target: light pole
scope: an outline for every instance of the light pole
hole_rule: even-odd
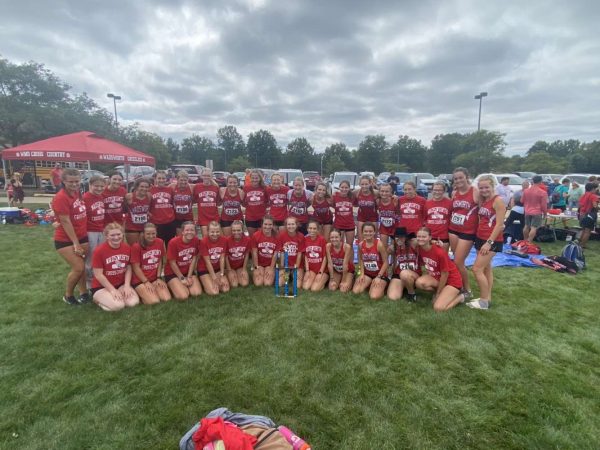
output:
[[[118,130],[118,122],[117,113],[116,102],[117,100],[121,100],[121,96],[115,95],[112,93],[108,93],[107,96],[108,98],[112,98],[113,99],[114,107],[115,125]]]
[[[478,125],[478,133],[480,130],[481,117],[482,103],[483,97],[485,97],[489,94],[486,92],[480,92],[480,94],[474,96],[474,99],[479,100],[479,106]]]
[[[325,155],[325,153],[323,152],[320,157],[320,171],[321,179],[323,176],[323,159]]]

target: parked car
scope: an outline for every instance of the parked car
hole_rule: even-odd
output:
[[[350,185],[351,190],[352,190],[358,187],[359,177],[358,173],[354,172],[349,172],[335,172],[333,175],[332,181],[330,184],[330,193],[332,194],[339,191],[339,184],[343,181],[348,181]]]
[[[430,173],[414,173],[413,175],[415,176],[417,185],[422,184],[424,184],[430,192],[432,189],[433,185],[437,180],[437,178]]]
[[[225,187],[227,184],[227,178],[230,174],[229,172],[223,171],[213,171],[213,176],[215,180],[220,187]]]
[[[280,169],[276,171],[284,177],[283,184],[287,185],[291,188],[293,188],[293,182],[296,177],[304,178],[302,171],[297,169]]]
[[[189,183],[196,183],[201,182],[201,176],[202,170],[206,168],[200,165],[184,164],[172,164],[169,169],[175,179],[175,177],[179,171],[184,170],[188,173],[188,179]]]
[[[238,179],[240,188],[244,186],[245,175],[245,172],[234,172],[233,175],[235,175]]]
[[[382,184],[387,183],[387,179],[389,178],[390,174],[390,172],[382,172],[377,176],[376,181],[377,186],[379,186]]]
[[[513,194],[517,192],[522,190],[522,184],[525,179],[517,175],[513,174],[489,174],[496,177],[498,184],[499,184],[502,178],[507,177],[509,178],[509,185],[508,185],[511,190]],[[473,180],[472,185],[476,187],[481,176],[485,175],[487,174],[480,174]]]
[[[139,178],[152,178],[156,171],[154,167],[150,166],[130,166],[129,171],[129,176],[126,180],[126,175],[125,166],[121,165],[114,168],[116,171],[120,172],[123,177],[124,184],[126,184],[127,190],[131,189],[135,181]]]
[[[531,181],[533,177],[533,176],[538,175],[534,172],[530,172],[522,171],[521,172],[517,172],[513,173],[524,179]]]
[[[302,174],[304,174],[304,179],[306,187],[306,189],[313,191],[318,183],[322,181],[322,179],[319,173],[315,171],[306,171]]]
[[[105,182],[108,182],[108,178],[105,174],[100,171],[94,170],[79,170],[81,177],[80,190],[82,194],[89,191],[89,181],[92,176],[100,176],[104,178]]]
[[[584,186],[587,182],[588,178],[594,174],[581,174],[577,173],[579,174],[568,174],[563,176],[560,180],[561,185],[564,179],[569,179],[571,183],[572,182],[574,181],[578,183],[579,185]]]
[[[451,173],[449,174],[442,174],[438,175],[437,179],[445,183],[447,189],[447,193],[452,191],[453,181],[453,174]]]
[[[428,198],[429,189],[424,183],[419,181],[415,175],[416,174],[396,172],[396,176],[398,177],[400,181],[397,187],[396,195],[400,196],[404,195],[404,184],[409,181],[411,181],[415,183],[417,187],[416,190],[418,195],[424,198]]]

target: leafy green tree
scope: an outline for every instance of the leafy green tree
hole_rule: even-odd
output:
[[[546,152],[539,151],[537,152],[528,154],[523,163],[520,167],[524,170],[539,173],[565,173],[568,169],[568,159],[556,157]]]
[[[466,134],[459,139],[460,149],[459,153],[452,161],[453,167],[463,166],[467,168],[471,173],[476,174],[486,172],[495,171],[504,164],[506,159],[503,154],[506,144],[504,140],[504,134],[497,132],[493,132],[482,130],[478,132]]]
[[[323,161],[324,166],[323,167],[324,169],[323,176],[334,173],[340,171],[344,171],[348,170],[347,167],[339,155],[333,153],[328,159]]]
[[[239,156],[230,161],[228,168],[229,167],[230,172],[240,172],[245,171],[246,168],[250,168],[251,166],[251,162],[246,157],[242,156]]]
[[[327,147],[326,147],[323,158],[323,166],[325,171],[329,174],[338,171],[342,171],[349,170],[353,163],[352,153],[347,148],[345,144],[340,142],[341,143],[335,143]]]
[[[236,127],[229,125],[220,128],[217,132],[217,147],[222,153],[223,168],[224,166],[227,171],[228,161],[229,161],[240,156],[247,156],[246,147],[242,135],[237,131]],[[216,159],[221,159],[221,156]]]
[[[135,124],[122,129],[121,132],[121,139],[124,144],[137,150],[152,156],[156,159],[156,168],[166,168],[171,162],[171,156],[163,138],[156,134],[139,129],[138,124]]]
[[[289,143],[283,156],[286,165],[291,168],[295,168],[303,170],[319,170],[320,160],[315,154],[314,149],[309,142],[304,137],[294,139],[294,140]]]
[[[213,159],[214,155],[216,152],[216,147],[214,143],[211,139],[194,134],[191,136],[183,139],[181,143],[181,161],[192,164],[205,165],[207,159]]]
[[[404,167],[404,171],[418,172],[426,170],[427,160],[427,147],[422,144],[421,141],[411,138],[406,135],[399,136],[398,140],[391,146],[388,153],[387,162],[395,165],[399,167]],[[393,170],[402,171],[397,169]]]
[[[600,174],[600,141],[593,140],[592,142],[583,144],[580,149],[571,157],[570,161],[573,171],[583,173],[587,173]]]
[[[181,153],[180,145],[175,141],[171,138],[168,138],[165,142],[165,144],[169,152],[171,161],[173,163],[180,161]]]
[[[383,169],[384,158],[389,147],[383,135],[367,135],[361,142],[355,154],[354,163],[354,167],[355,171],[372,171],[377,174],[384,170]]]
[[[429,164],[428,162],[429,170],[435,174],[444,173],[450,173],[454,168],[453,162],[455,158],[463,152],[463,143],[464,135],[457,133],[450,134],[443,134],[435,136],[432,142],[428,155]]]
[[[248,135],[247,146],[248,158],[254,167],[275,169],[279,168],[280,159],[282,154],[275,138],[268,130],[259,130]]]

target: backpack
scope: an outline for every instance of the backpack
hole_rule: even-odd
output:
[[[542,242],[546,243],[550,242],[554,242],[556,239],[554,231],[549,227],[547,226],[542,226],[537,229],[537,231],[534,240],[538,242]]]
[[[583,270],[586,267],[585,258],[582,247],[579,244],[577,240],[571,242],[564,247],[562,251],[562,257],[576,264],[579,270]]]
[[[551,203],[554,204],[559,203],[561,200],[561,194],[555,190],[551,195]]]
[[[533,255],[537,255],[541,254],[541,249],[540,247],[525,240],[521,240],[511,244],[511,247],[518,252],[524,254]]]

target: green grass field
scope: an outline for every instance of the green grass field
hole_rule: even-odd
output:
[[[600,335],[597,285],[600,243],[592,242],[586,254],[590,269],[575,277],[538,269],[497,269],[492,310],[474,311],[462,306],[446,314],[434,314],[425,295],[415,304],[371,301],[364,296],[301,293],[296,300],[275,299],[271,289],[248,288],[215,298],[200,297],[184,303],[172,302],[151,307],[142,306],[111,315],[94,306],[70,307],[61,302],[66,266],[53,251],[50,227],[1,226],[0,377],[0,447],[8,449],[174,449],[183,433],[210,410],[223,405],[234,411],[266,415],[296,431],[318,449],[597,448],[600,441]],[[563,243],[542,245],[547,254],[559,253]]]

